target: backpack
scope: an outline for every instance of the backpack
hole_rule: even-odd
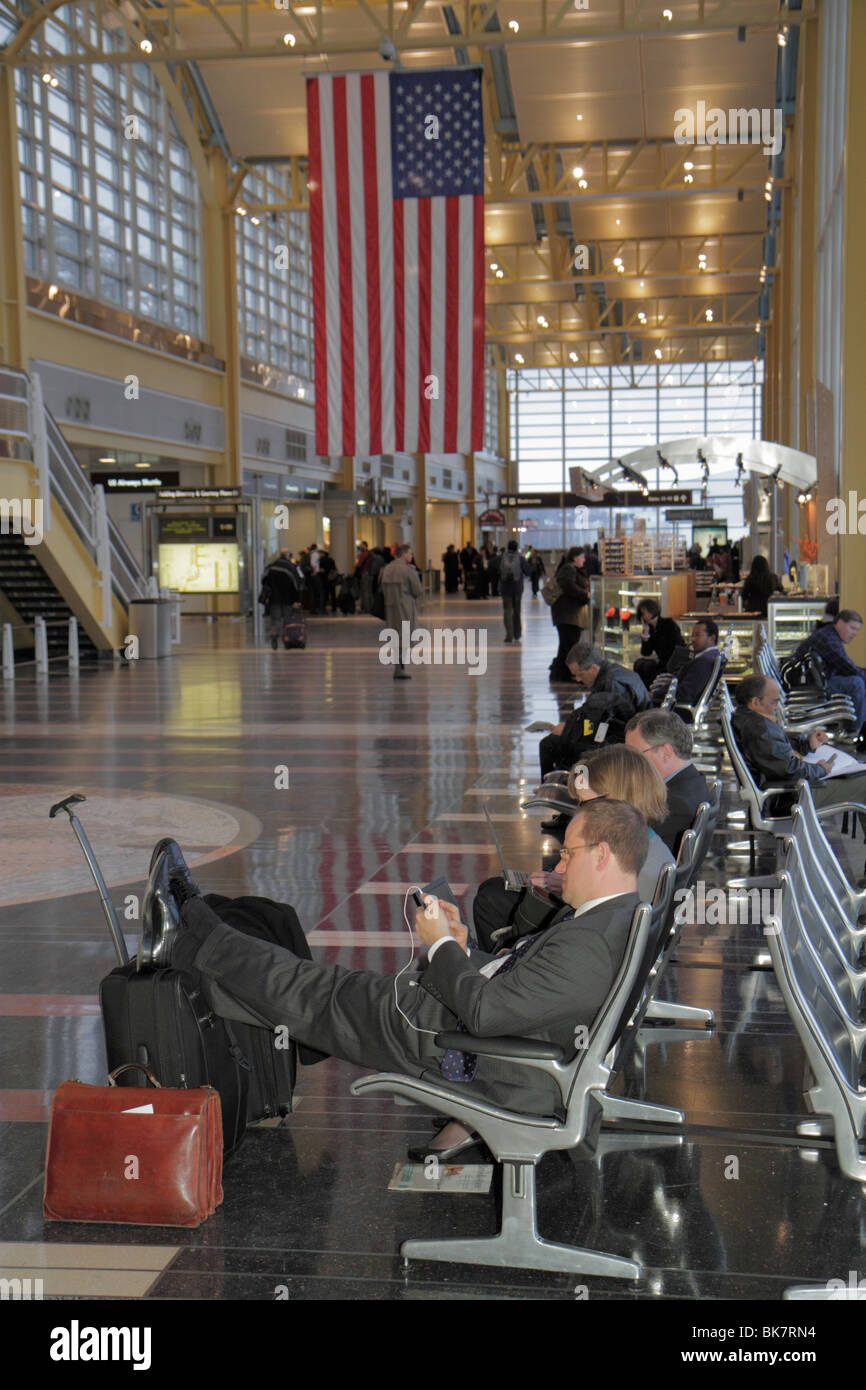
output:
[[[519,554],[515,552],[508,552],[502,557],[500,567],[500,581],[516,582],[522,580],[522,568]]]
[[[563,595],[563,591],[555,575],[551,577],[541,586],[541,591],[542,597],[546,603],[552,607]]]

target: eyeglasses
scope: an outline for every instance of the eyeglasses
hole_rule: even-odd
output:
[[[567,862],[570,857],[579,850],[582,849],[594,847],[602,842],[593,842],[569,848],[563,847],[560,851],[560,859]]]

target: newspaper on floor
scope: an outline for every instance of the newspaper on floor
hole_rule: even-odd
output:
[[[425,1164],[408,1162],[396,1164],[388,1185],[389,1191],[422,1192],[443,1192],[449,1194],[472,1194],[487,1193],[490,1189],[493,1172],[493,1164],[472,1165],[439,1163],[433,1163]]]

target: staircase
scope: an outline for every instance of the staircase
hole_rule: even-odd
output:
[[[0,366],[0,495],[6,508],[0,516],[0,619],[20,628],[40,616],[49,624],[65,622],[73,615],[78,621],[80,652],[83,659],[120,648],[128,631],[129,601],[144,594],[145,577],[107,513],[102,487],[91,487],[51,414],[45,409],[38,377]],[[13,499],[22,506],[40,503],[44,519],[40,544],[29,544],[10,525],[7,503]],[[66,654],[68,627],[47,626],[49,657]],[[32,635],[20,629],[16,634],[16,659],[26,661],[32,648]]]
[[[21,536],[0,534],[0,590],[15,614],[10,616],[14,626],[22,624],[32,627],[35,616],[40,616],[46,621],[46,636],[49,658],[66,656],[68,648],[68,621],[73,614],[41,566],[32,547]],[[79,627],[79,657],[82,662],[98,659],[98,649],[85,631]],[[33,650],[32,634],[23,634],[15,650],[16,660],[29,660]]]

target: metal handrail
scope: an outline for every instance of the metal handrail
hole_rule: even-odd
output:
[[[7,622],[2,625],[2,680],[14,682],[16,666],[35,666],[37,675],[47,674],[51,661],[67,660],[70,672],[78,672],[80,664],[78,624],[74,614],[65,620],[54,620],[47,622],[39,615],[35,615],[33,623],[13,624]],[[15,663],[14,656],[13,632],[23,630],[34,631],[34,658]],[[69,636],[66,656],[49,656],[47,648],[47,628],[67,626]]]

